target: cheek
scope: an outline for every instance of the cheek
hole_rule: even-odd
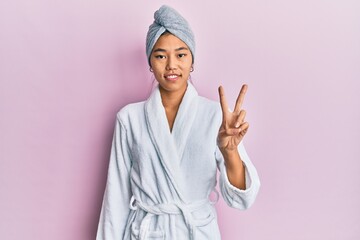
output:
[[[152,65],[153,67],[152,66],[154,76],[157,81],[162,80],[163,72],[159,66],[157,65]]]
[[[156,57],[152,57],[151,56],[150,61],[151,66],[154,70],[157,69],[161,68],[162,63],[163,64],[161,60],[154,58]]]
[[[154,74],[157,75],[162,75],[163,74],[163,70],[161,68],[157,67],[155,68],[153,68]]]
[[[185,59],[187,60],[183,62],[184,69],[189,70],[190,71],[192,64],[192,59],[191,58],[187,58],[189,59]]]
[[[162,73],[162,68],[161,64],[160,64],[157,62],[151,62],[151,64],[153,71],[154,75],[157,75]]]
[[[185,73],[186,71],[186,74],[190,74],[191,66],[192,66],[191,62],[185,62],[187,63],[183,64],[183,68],[182,68]]]

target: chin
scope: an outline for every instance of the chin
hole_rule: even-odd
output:
[[[164,90],[168,92],[172,92],[183,91],[187,86],[187,81],[185,81],[181,80],[183,81],[168,82],[170,81],[159,82],[160,87]]]

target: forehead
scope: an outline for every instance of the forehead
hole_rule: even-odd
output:
[[[180,39],[174,35],[169,33],[161,36],[159,38],[154,46],[153,50],[155,50],[157,48],[162,48],[168,50],[177,49],[181,47],[185,47],[188,48],[188,46]]]

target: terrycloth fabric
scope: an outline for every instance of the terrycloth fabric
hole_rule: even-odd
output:
[[[190,50],[192,54],[193,61],[194,61],[195,49],[195,42],[194,35],[187,21],[175,10],[167,5],[163,5],[154,14],[154,22],[150,26],[147,34],[146,43],[146,52],[148,60],[150,66],[150,60],[149,60],[152,50],[158,39],[166,30],[173,34],[186,43]]]
[[[161,239],[172,240],[217,240],[221,239],[214,202],[209,200],[209,195],[215,189],[217,168],[220,172],[220,181],[219,188],[226,203],[233,208],[245,209],[251,206],[255,200],[260,186],[260,182],[255,168],[246,152],[242,141],[237,149],[246,167],[246,190],[241,190],[232,185],[228,180],[224,160],[216,142],[218,130],[222,120],[222,114],[220,104],[202,97],[198,95],[194,87],[188,81],[188,86],[176,116],[172,132],[170,132],[164,108],[162,104],[160,92],[158,86],[153,92],[147,101],[127,105],[117,113],[106,186],[97,233],[97,240]]]

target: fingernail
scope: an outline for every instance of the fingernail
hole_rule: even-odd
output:
[[[236,122],[235,126],[236,128],[240,127],[240,122]]]

